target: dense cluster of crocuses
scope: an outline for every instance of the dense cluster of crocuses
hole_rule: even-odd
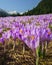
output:
[[[38,15],[34,16],[36,15],[30,16],[25,16],[11,17],[6,17],[2,18],[1,16],[0,21],[0,42],[3,43],[4,43],[4,41],[8,39],[9,40],[11,36],[15,41],[16,38],[20,38],[19,39],[24,41],[27,46],[33,50],[39,46],[40,40],[41,42],[48,41],[52,40],[52,30],[51,32],[52,24],[52,14],[47,14],[45,15]],[[51,26],[51,28],[48,27]]]

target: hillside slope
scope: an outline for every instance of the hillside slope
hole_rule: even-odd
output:
[[[43,14],[47,14],[52,13],[52,0],[41,0],[39,4],[38,4],[36,8],[33,8],[32,10],[28,10],[30,11],[24,13],[23,15],[32,15]]]

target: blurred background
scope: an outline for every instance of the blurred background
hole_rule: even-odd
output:
[[[29,15],[33,15],[46,14],[52,13],[52,0],[0,0],[0,17],[13,16],[24,16],[27,15],[25,16]]]

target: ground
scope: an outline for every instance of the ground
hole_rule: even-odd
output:
[[[3,47],[3,45],[0,45],[0,65],[35,65],[35,58],[32,54],[32,50],[31,50],[26,46],[25,54],[23,56],[22,49],[23,44],[18,45],[17,47],[17,44],[14,51],[10,51],[11,49],[12,46],[10,44],[10,50],[9,50],[7,46],[7,50],[8,51],[4,52]],[[52,42],[50,42],[49,45],[47,53],[44,59],[41,57],[39,61],[39,65],[52,65]]]

